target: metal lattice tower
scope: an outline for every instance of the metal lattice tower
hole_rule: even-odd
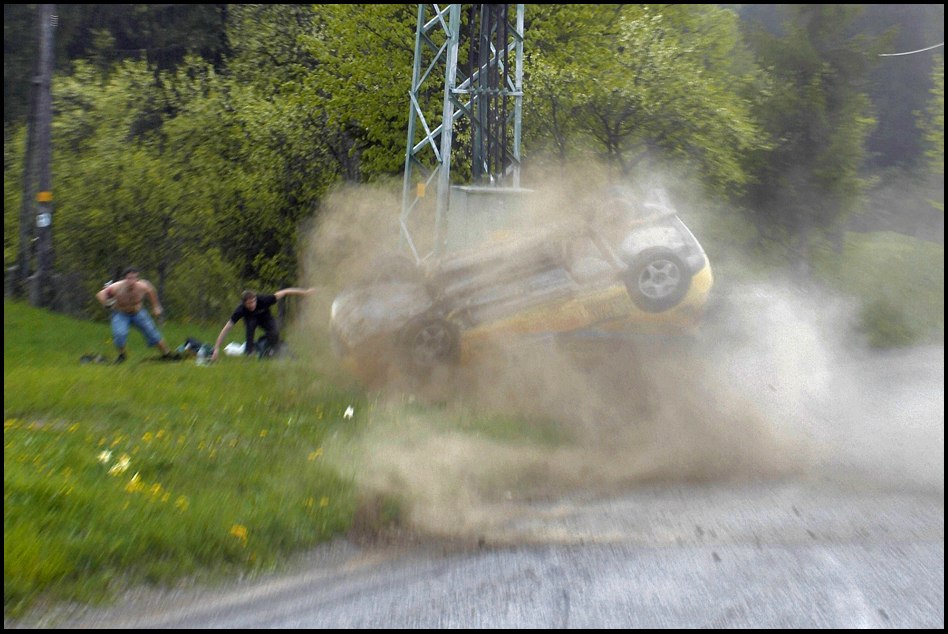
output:
[[[451,206],[452,184],[464,181],[483,187],[520,189],[520,143],[522,104],[524,5],[488,4],[462,5],[435,5],[419,4],[418,10],[405,165],[402,210],[400,220],[402,237],[418,262],[444,250],[444,228]],[[419,230],[411,225],[424,208],[433,218],[433,227],[427,226],[425,245]],[[452,175],[452,158],[459,164]]]

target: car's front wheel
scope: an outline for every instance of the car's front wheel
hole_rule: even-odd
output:
[[[645,250],[635,258],[625,275],[625,285],[635,305],[647,312],[657,313],[673,308],[684,298],[690,288],[692,276],[684,261],[670,249],[658,247]]]
[[[404,327],[399,338],[404,362],[411,374],[427,374],[436,366],[457,362],[459,350],[459,332],[457,327],[449,321],[441,317],[422,316],[411,321]]]

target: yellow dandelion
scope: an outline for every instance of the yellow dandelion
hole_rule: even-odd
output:
[[[154,483],[150,488],[150,493],[154,496],[160,496],[163,490],[160,484],[158,483]]]
[[[155,435],[156,439],[160,439],[164,437],[166,434],[165,429],[164,431],[163,429],[158,431]]]
[[[174,506],[178,509],[182,511],[186,511],[189,507],[189,502],[186,496],[179,496],[176,500]]]
[[[125,489],[127,492],[132,493],[140,491],[144,489],[144,483],[142,483],[139,473],[136,472],[129,482],[126,484]]]
[[[146,442],[150,442],[153,438],[153,436],[151,432],[145,432],[142,438],[142,440]]]
[[[69,427],[68,430],[70,432],[74,432],[78,430],[79,428],[79,423],[75,423]]]
[[[236,524],[230,528],[230,534],[243,542],[244,546],[246,546],[247,540],[247,530],[245,526]]]
[[[314,451],[309,453],[308,458],[309,461],[313,461],[320,457],[323,453],[323,449],[322,448],[318,448],[318,449]]]
[[[323,508],[329,505],[329,498],[325,496],[323,496],[320,500],[320,507]]]
[[[110,461],[112,453],[108,450],[104,450],[98,454],[97,459],[100,463],[106,464]]]
[[[308,508],[312,508],[313,507],[315,503],[315,499],[312,497],[308,497],[304,503],[304,506]]]
[[[263,437],[266,437],[268,432],[267,430],[261,430],[260,435],[261,439]]]

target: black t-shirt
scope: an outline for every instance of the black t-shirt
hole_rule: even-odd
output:
[[[270,317],[269,308],[277,303],[277,298],[273,295],[258,295],[255,310],[249,311],[242,302],[233,313],[230,320],[236,324],[242,318],[253,318],[258,321]]]

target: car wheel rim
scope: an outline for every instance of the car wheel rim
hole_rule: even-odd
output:
[[[432,364],[446,357],[450,344],[450,335],[441,324],[431,324],[420,330],[415,337],[412,348],[412,358],[417,364],[425,366]]]
[[[674,292],[681,282],[681,273],[678,266],[669,260],[656,260],[648,265],[639,276],[639,288],[645,296],[655,299],[660,299],[668,296]]]

